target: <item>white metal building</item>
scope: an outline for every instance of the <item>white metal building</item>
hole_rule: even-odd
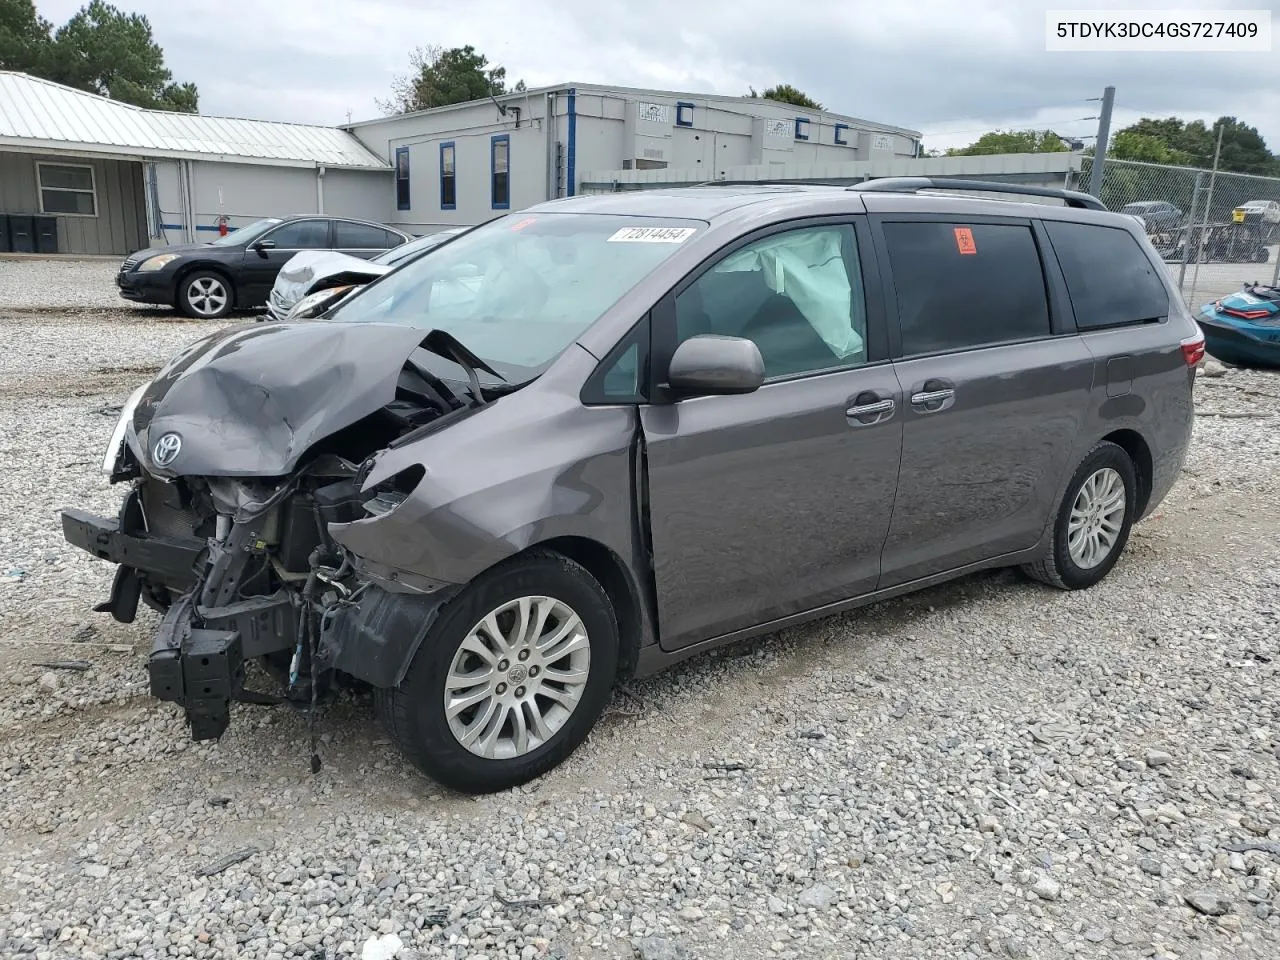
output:
[[[0,71],[0,250],[122,255],[146,246],[191,241],[217,235],[220,217],[225,216],[231,229],[264,216],[323,213],[387,221],[394,207],[391,166],[346,131],[334,128],[146,110],[22,74]]]
[[[659,177],[661,171],[694,171],[698,180],[726,179],[731,171],[750,166],[767,171],[809,165],[912,158],[919,152],[920,135],[917,131],[757,98],[716,96],[570,83],[354,124],[346,128],[396,169],[394,206],[389,223],[419,233],[457,224],[470,225],[548,199],[580,193],[584,186],[615,170]]]

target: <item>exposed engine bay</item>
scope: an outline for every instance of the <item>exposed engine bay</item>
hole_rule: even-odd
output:
[[[400,506],[426,473],[418,464],[371,485],[367,482],[379,451],[399,448],[466,416],[514,388],[481,388],[479,370],[501,378],[447,334],[397,327],[310,323],[253,328],[229,328],[182,353],[126,405],[103,467],[114,482],[129,484],[119,516],[115,521],[68,509],[62,515],[65,538],[99,557],[118,563],[110,599],[95,609],[132,623],[141,601],[163,614],[148,660],[151,694],[183,706],[194,740],[218,739],[228,727],[232,702],[314,701],[337,676],[389,687],[452,589],[405,585],[372,571],[333,535],[344,526],[383,516]],[[261,344],[269,338],[279,364],[278,336],[294,342],[294,367],[268,388],[263,386]],[[246,688],[246,663],[256,659],[285,687],[283,696]],[[419,360],[423,351],[445,357],[467,373],[467,383],[444,380]]]

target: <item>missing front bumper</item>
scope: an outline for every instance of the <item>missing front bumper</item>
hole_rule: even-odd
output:
[[[196,562],[205,546],[204,541],[196,538],[172,538],[143,533],[127,533],[122,530],[120,520],[101,517],[76,509],[64,509],[61,514],[64,537],[70,543],[97,557],[141,572],[151,581],[179,591],[187,589],[194,582]]]

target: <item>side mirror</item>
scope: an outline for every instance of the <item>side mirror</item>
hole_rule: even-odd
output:
[[[268,251],[276,247],[276,242],[270,239],[258,240],[253,245],[253,249],[257,251],[259,255],[265,258]]]
[[[716,335],[698,335],[683,341],[677,348],[670,362],[667,379],[669,388],[678,396],[747,394],[756,391],[764,381],[764,363],[757,345],[749,339]]]

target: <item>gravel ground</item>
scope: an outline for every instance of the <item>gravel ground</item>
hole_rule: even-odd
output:
[[[361,956],[372,937],[405,957],[792,958],[1274,958],[1280,951],[1280,764],[1276,696],[1280,466],[1280,377],[1237,371],[1200,379],[1197,434],[1183,479],[1157,515],[1136,529],[1126,556],[1106,582],[1088,593],[1060,594],[1005,572],[986,574],[695,660],[621,693],[589,742],[564,766],[527,788],[476,800],[444,792],[416,775],[383,739],[365,698],[345,695],[320,717],[322,772],[310,775],[305,719],[287,708],[239,707],[221,744],[191,744],[174,709],[146,698],[144,660],[155,620],[149,612],[127,627],[89,610],[108,590],[110,568],[64,546],[53,511],[66,504],[112,512],[118,499],[95,470],[114,418],[104,414],[168,354],[210,328],[144,313],[8,315],[0,309],[0,756],[0,956],[257,958]],[[85,672],[39,666],[52,659],[86,659]]]
[[[119,259],[71,260],[37,259],[7,259],[0,256],[0,313],[10,310],[118,310],[127,305],[118,295],[115,277],[120,265]]]

